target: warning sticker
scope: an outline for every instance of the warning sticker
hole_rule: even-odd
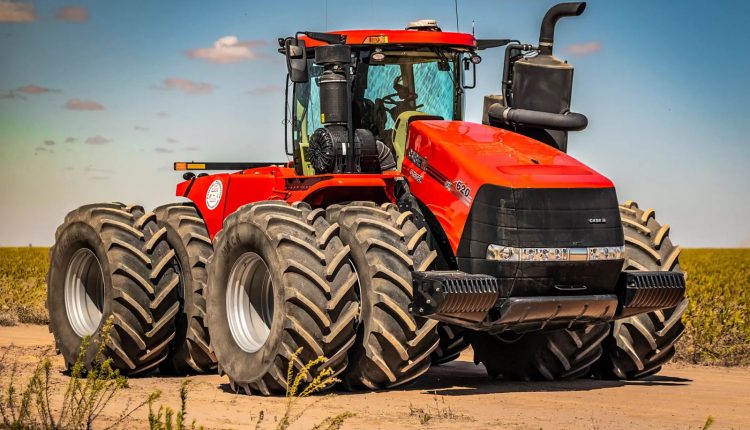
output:
[[[206,205],[209,210],[213,210],[218,206],[222,196],[223,186],[221,180],[217,179],[212,183],[208,189],[206,196]]]

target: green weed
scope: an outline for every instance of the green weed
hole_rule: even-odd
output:
[[[112,327],[111,317],[102,328],[98,347],[92,366],[87,369],[84,362],[84,355],[90,344],[90,338],[84,338],[77,361],[72,366],[67,386],[60,401],[56,402],[52,400],[58,393],[51,386],[51,377],[52,364],[45,353],[24,388],[19,390],[15,381],[17,373],[17,365],[12,366],[9,385],[2,389],[0,400],[0,412],[3,428],[26,430],[44,429],[49,430],[89,430],[119,392],[127,386],[127,379],[112,367],[112,360],[104,354]],[[125,408],[120,415],[108,428],[119,428],[134,412],[146,405],[147,400],[131,408]]]

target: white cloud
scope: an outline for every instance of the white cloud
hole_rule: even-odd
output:
[[[201,82],[192,81],[187,79],[172,77],[174,78],[168,78],[163,81],[161,85],[155,87],[156,89],[167,90],[177,90],[182,91],[188,94],[209,93],[213,91],[216,87],[212,84]]]
[[[66,109],[71,110],[97,111],[104,110],[104,106],[99,103],[95,101],[89,100],[75,99],[71,99],[65,104]]]
[[[63,21],[72,22],[83,22],[88,20],[89,16],[88,10],[84,7],[78,6],[69,6],[67,7],[63,7],[58,10],[56,14],[56,19]]]
[[[212,47],[208,48],[199,48],[187,51],[186,55],[191,58],[201,59],[211,63],[220,64],[230,64],[259,58],[263,55],[253,49],[266,45],[266,41],[257,40],[239,41],[236,36],[224,36],[215,41]]]
[[[16,2],[14,1],[0,1],[0,22],[14,22],[19,23],[36,21],[37,17],[34,7],[32,4]]]
[[[94,145],[102,145],[111,142],[111,140],[99,135],[91,137],[90,137],[85,140],[86,145],[87,144]]]
[[[602,43],[595,41],[590,42],[570,45],[564,50],[567,52],[574,55],[584,56],[588,55],[593,54],[600,51],[602,47]]]

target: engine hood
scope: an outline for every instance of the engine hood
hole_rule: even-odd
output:
[[[591,207],[598,206],[597,199],[587,197],[600,191],[611,195],[613,213],[611,217],[618,218],[616,198],[611,181],[572,157],[543,143],[510,131],[474,123],[458,121],[417,120],[409,124],[408,144],[402,166],[402,172],[409,184],[412,193],[434,218],[433,227],[439,225],[454,254],[458,252],[469,214],[477,201],[480,206],[488,202],[478,202],[480,195],[486,195],[489,189],[498,189],[510,196],[528,192],[534,193],[536,204],[544,214],[547,209],[566,206],[585,212]],[[492,193],[490,206],[506,206],[511,203]],[[543,220],[537,223],[550,224]]]
[[[610,180],[567,154],[540,142],[513,132],[485,125],[461,121],[437,121],[426,120],[411,122],[409,133],[409,148],[425,160],[427,165],[450,181],[460,180],[475,188],[483,184],[491,184],[513,188],[591,188],[614,187]],[[403,171],[406,176],[410,176],[410,171]],[[407,149],[407,158],[411,155]]]

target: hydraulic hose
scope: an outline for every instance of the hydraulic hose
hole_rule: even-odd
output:
[[[521,126],[535,128],[542,128],[551,130],[570,131],[579,131],[585,129],[588,123],[587,117],[583,114],[570,112],[563,114],[559,114],[521,109],[510,108],[499,103],[495,103],[490,106],[488,110],[488,116],[491,122],[515,126]]]
[[[378,140],[376,142],[378,154],[378,159],[381,171],[394,170],[397,166],[394,155],[388,146],[386,146],[382,141]]]

